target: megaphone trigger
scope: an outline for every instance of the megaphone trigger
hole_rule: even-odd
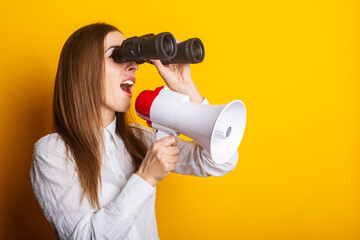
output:
[[[152,127],[156,129],[157,129],[156,137],[156,141],[157,141],[165,137],[172,135],[176,137],[179,136],[179,133],[175,131],[174,130],[160,125],[155,123],[152,123]]]

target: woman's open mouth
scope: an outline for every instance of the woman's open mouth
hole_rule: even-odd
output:
[[[132,80],[128,79],[124,81],[120,84],[120,87],[127,95],[131,97],[132,95],[132,89],[135,82]]]

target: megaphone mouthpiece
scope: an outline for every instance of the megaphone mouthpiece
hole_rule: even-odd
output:
[[[146,90],[142,91],[136,99],[135,104],[135,106],[136,112],[139,116],[147,121],[151,121],[150,118],[150,112],[152,104],[155,99],[159,93],[164,87],[164,86],[156,88],[154,91]]]

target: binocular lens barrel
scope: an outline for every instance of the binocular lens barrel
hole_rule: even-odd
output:
[[[140,55],[135,61],[139,61],[151,59],[157,59],[164,60],[171,59],[175,57],[177,52],[176,41],[174,37],[171,33],[165,32],[166,33],[161,33],[157,35],[150,36],[150,37],[143,40],[142,40],[140,44],[139,43]]]
[[[204,49],[203,45],[201,41],[194,41],[192,45],[192,54],[196,60],[197,61],[202,61],[204,58]]]
[[[164,65],[175,63],[190,63],[194,64],[202,62],[204,59],[205,54],[205,50],[203,44],[201,40],[197,38],[192,38],[178,44],[177,45],[178,51],[177,49],[177,54],[174,58],[167,60],[161,60]]]
[[[149,59],[158,59],[163,60],[170,59],[176,56],[177,51],[176,42],[174,37],[171,33],[165,32],[157,35],[151,34],[144,35],[140,37],[132,37],[124,40],[121,46],[117,47],[113,50],[112,57],[116,63],[121,63],[135,61],[139,63],[142,63]]]
[[[176,43],[176,41],[174,37],[171,37],[167,35],[165,36],[164,37],[162,42],[162,49],[169,58],[171,58],[175,56],[177,52]],[[175,40],[175,45],[174,43]]]
[[[176,40],[172,34],[168,32],[164,32],[156,35],[152,34],[144,35],[140,37],[132,37],[124,40],[121,46],[114,49],[112,55],[115,62],[120,63],[135,61],[139,64],[147,62],[151,59],[156,59],[161,60],[164,65],[175,63],[199,63],[203,61],[205,53],[204,47],[202,41],[197,38],[192,38],[178,44],[176,44]]]

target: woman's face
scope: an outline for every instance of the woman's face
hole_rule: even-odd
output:
[[[135,83],[135,76],[138,66],[135,62],[122,63],[120,64],[115,62],[111,57],[114,47],[121,45],[125,38],[121,33],[117,31],[112,32],[108,33],[104,40],[104,58],[105,69],[104,78],[104,86],[105,94],[104,92],[103,112],[105,118],[113,117],[115,112],[124,112],[128,110],[130,106],[131,102],[133,84]]]

